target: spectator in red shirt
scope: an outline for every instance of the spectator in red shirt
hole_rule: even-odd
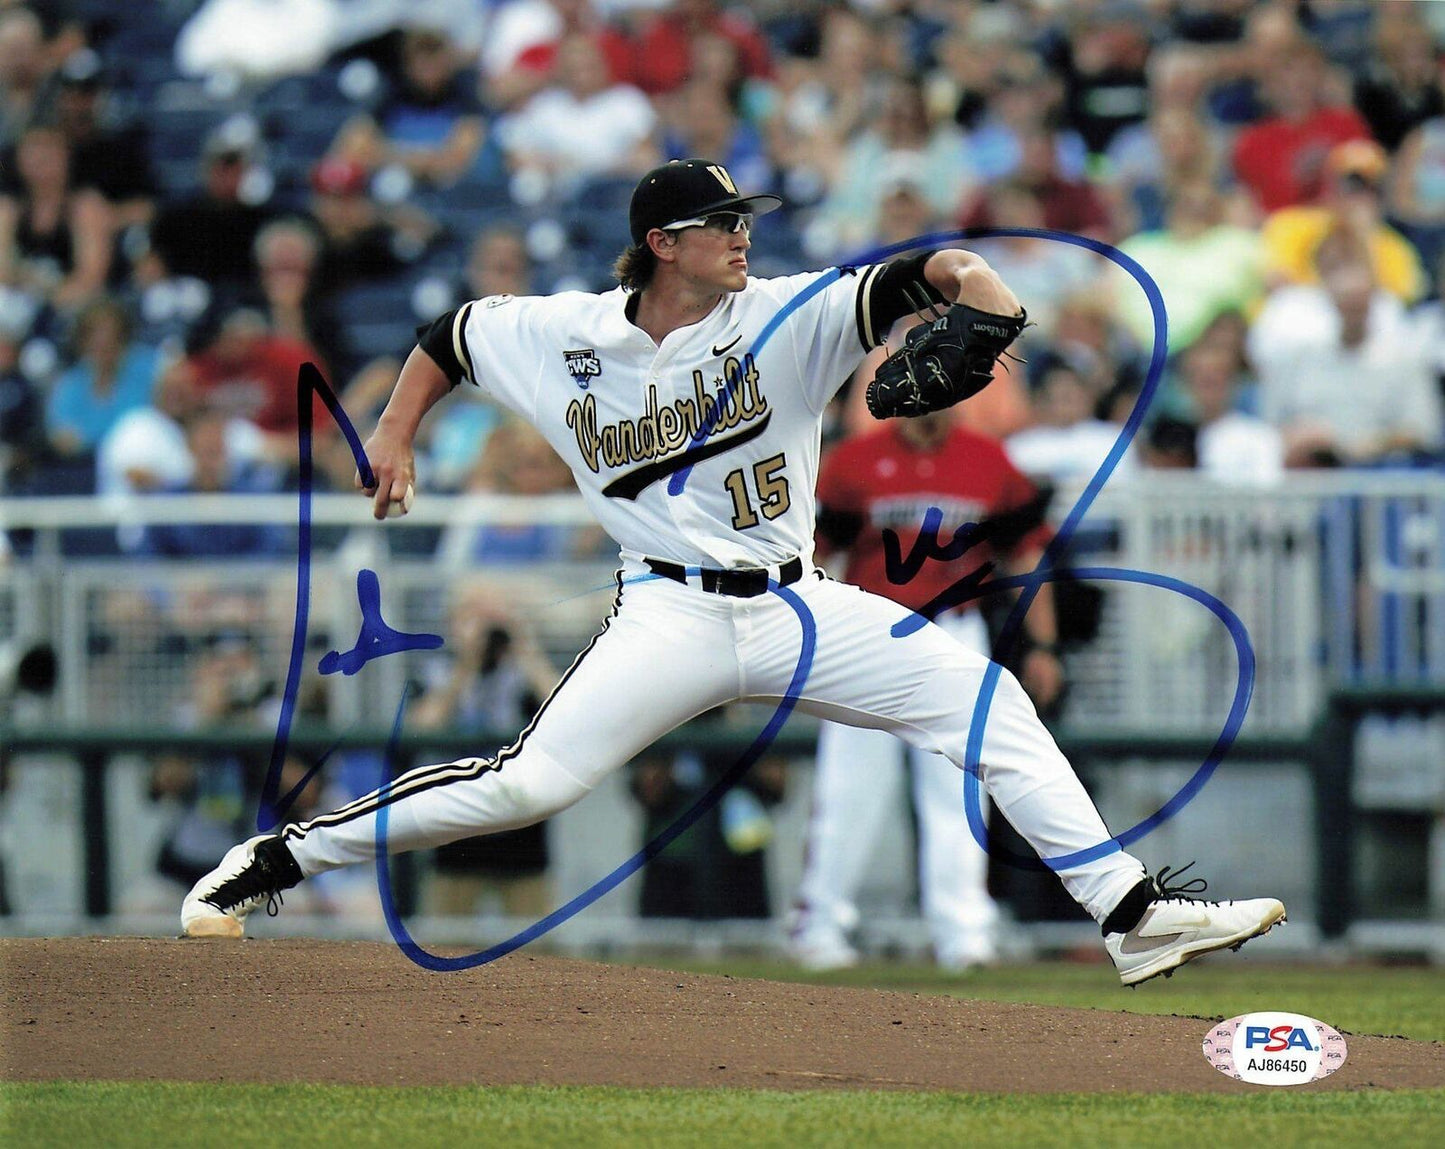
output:
[[[496,13],[480,58],[484,94],[490,106],[501,109],[519,107],[553,81],[558,45],[568,36],[581,35],[593,41],[604,55],[612,83],[633,83],[633,45],[621,30],[608,24],[596,10],[593,0],[514,0]]]
[[[251,420],[267,434],[269,452],[280,458],[297,457],[297,386],[300,367],[308,361],[322,366],[320,354],[306,343],[274,335],[262,315],[251,309],[238,309],[226,317],[214,342],[192,359],[198,386],[207,399],[207,405],[233,416]],[[313,427],[319,435],[333,425],[319,398],[313,400]]]
[[[823,463],[818,486],[818,551],[846,557],[846,581],[898,601],[902,608],[921,609],[963,577],[977,579],[988,562],[1031,569],[1049,538],[1036,488],[1010,464],[999,442],[956,425],[956,408],[913,419],[898,420],[839,444]],[[908,747],[888,733],[823,723],[804,866],[792,939],[792,954],[804,965],[822,969],[851,965],[858,959],[846,934],[858,919],[854,899],[871,859],[871,849],[902,785],[907,760],[917,814],[920,900],[940,966],[957,970],[994,961],[997,909],[986,891],[987,857],[972,839],[963,805],[960,773],[939,755]],[[1063,685],[1051,588],[1044,587],[1024,622],[1031,646],[1020,667],[1020,679],[1039,706],[1055,703]],[[895,532],[901,556],[913,554],[928,515],[942,515],[934,537],[945,544],[961,535],[969,523],[993,523],[974,546],[950,561],[929,560],[901,585],[883,547],[885,532]],[[987,658],[990,640],[975,600],[940,614],[935,622],[964,645]]]
[[[1302,42],[1277,62],[1264,79],[1265,95],[1275,114],[1242,131],[1236,142],[1233,165],[1237,177],[1251,190],[1262,211],[1273,212],[1281,208],[1314,201],[1322,190],[1325,158],[1334,145],[1353,139],[1369,139],[1370,133],[1365,121],[1351,108],[1326,105],[1325,96],[1327,77],[1325,61],[1315,46]]]
[[[1106,240],[1110,239],[1111,217],[1107,206],[1097,191],[1088,182],[1071,180],[1058,171],[1056,140],[1052,132],[1040,126],[1020,133],[1021,159],[1012,181],[1036,195],[1042,214],[1042,227]],[[983,187],[966,200],[960,219],[960,227],[971,228],[1000,226],[990,207],[989,188]]]
[[[714,36],[723,38],[735,46],[741,71],[747,78],[762,79],[771,75],[771,62],[765,38],[744,14],[720,11],[717,0],[677,0],[643,27],[638,37],[633,82],[650,95],[671,92],[682,86],[692,75],[694,43],[700,38]]]

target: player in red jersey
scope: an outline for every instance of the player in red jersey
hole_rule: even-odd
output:
[[[817,553],[846,559],[844,580],[918,611],[959,580],[991,562],[1021,570],[1033,568],[1049,538],[1035,486],[1011,465],[1000,443],[960,425],[953,408],[918,418],[895,421],[839,444],[826,459],[819,480]],[[854,901],[879,833],[910,772],[917,824],[920,901],[940,966],[959,970],[994,960],[997,910],[986,889],[987,857],[968,831],[961,773],[943,756],[909,747],[887,732],[826,722],[821,730],[805,865],[792,942],[795,958],[814,969],[853,965],[858,956],[847,935],[859,918]],[[1020,676],[1036,705],[1055,702],[1063,683],[1052,598],[1044,587],[1025,622],[1028,645]],[[896,557],[912,553],[930,507],[943,513],[936,538],[946,546],[964,523],[989,523],[988,537],[949,562],[927,561],[906,582]],[[991,643],[977,600],[943,613],[935,621],[969,649],[988,657]],[[883,532],[894,531],[900,544],[890,573]]]

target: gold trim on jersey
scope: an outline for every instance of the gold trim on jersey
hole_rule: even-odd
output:
[[[882,332],[883,338],[875,331],[872,301],[872,293],[874,285],[885,265],[878,264],[867,269],[859,285],[856,298],[858,315],[862,329],[860,335],[865,349],[871,350],[883,343],[889,332]]]
[[[469,302],[458,311],[452,327],[453,349],[457,360],[462,367],[466,378],[475,380],[472,370],[472,366],[465,342],[464,331],[468,316],[473,306],[473,302]]]
[[[566,413],[566,424],[573,430],[584,462],[593,473],[599,473],[602,465],[614,468],[661,458],[692,443],[705,425],[709,435],[729,430],[766,414],[770,407],[759,389],[759,374],[750,353],[741,360],[730,355],[724,362],[724,374],[713,379],[716,391],[710,395],[702,370],[692,371],[694,398],[680,398],[668,404],[662,404],[655,384],[648,384],[643,415],[598,427],[595,393],[570,401]],[[739,378],[737,387],[731,389],[726,380]]]

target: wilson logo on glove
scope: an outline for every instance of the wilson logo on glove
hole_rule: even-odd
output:
[[[978,333],[992,336],[999,339],[1007,339],[1011,342],[1015,335],[1009,329],[999,325],[988,323],[978,323],[974,325],[973,330]]]
[[[912,417],[947,408],[978,393],[992,381],[995,363],[1028,324],[1026,312],[1014,317],[995,315],[958,303],[930,324],[917,326],[908,335],[903,346],[882,362],[866,392],[867,407],[874,418]]]

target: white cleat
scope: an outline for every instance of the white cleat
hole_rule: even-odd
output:
[[[1238,901],[1199,901],[1175,889],[1160,889],[1160,896],[1148,905],[1139,921],[1128,932],[1105,933],[1106,948],[1125,986],[1132,986],[1159,975],[1170,976],[1175,968],[1204,954],[1227,948],[1238,949],[1249,939],[1265,934],[1276,924],[1286,920],[1285,906],[1275,898],[1262,898]]]
[[[985,939],[967,945],[952,947],[939,951],[936,961],[938,968],[944,971],[957,974],[963,974],[997,965],[999,960],[997,948],[991,941]]]
[[[280,838],[273,835],[260,835],[232,848],[225,855],[217,867],[196,883],[183,901],[181,916],[183,937],[243,938],[245,919],[258,907],[280,902],[280,892],[299,883],[304,877]]]
[[[851,968],[858,965],[860,958],[859,952],[841,938],[805,935],[792,941],[789,946],[789,956],[800,967],[811,972],[826,972]]]

